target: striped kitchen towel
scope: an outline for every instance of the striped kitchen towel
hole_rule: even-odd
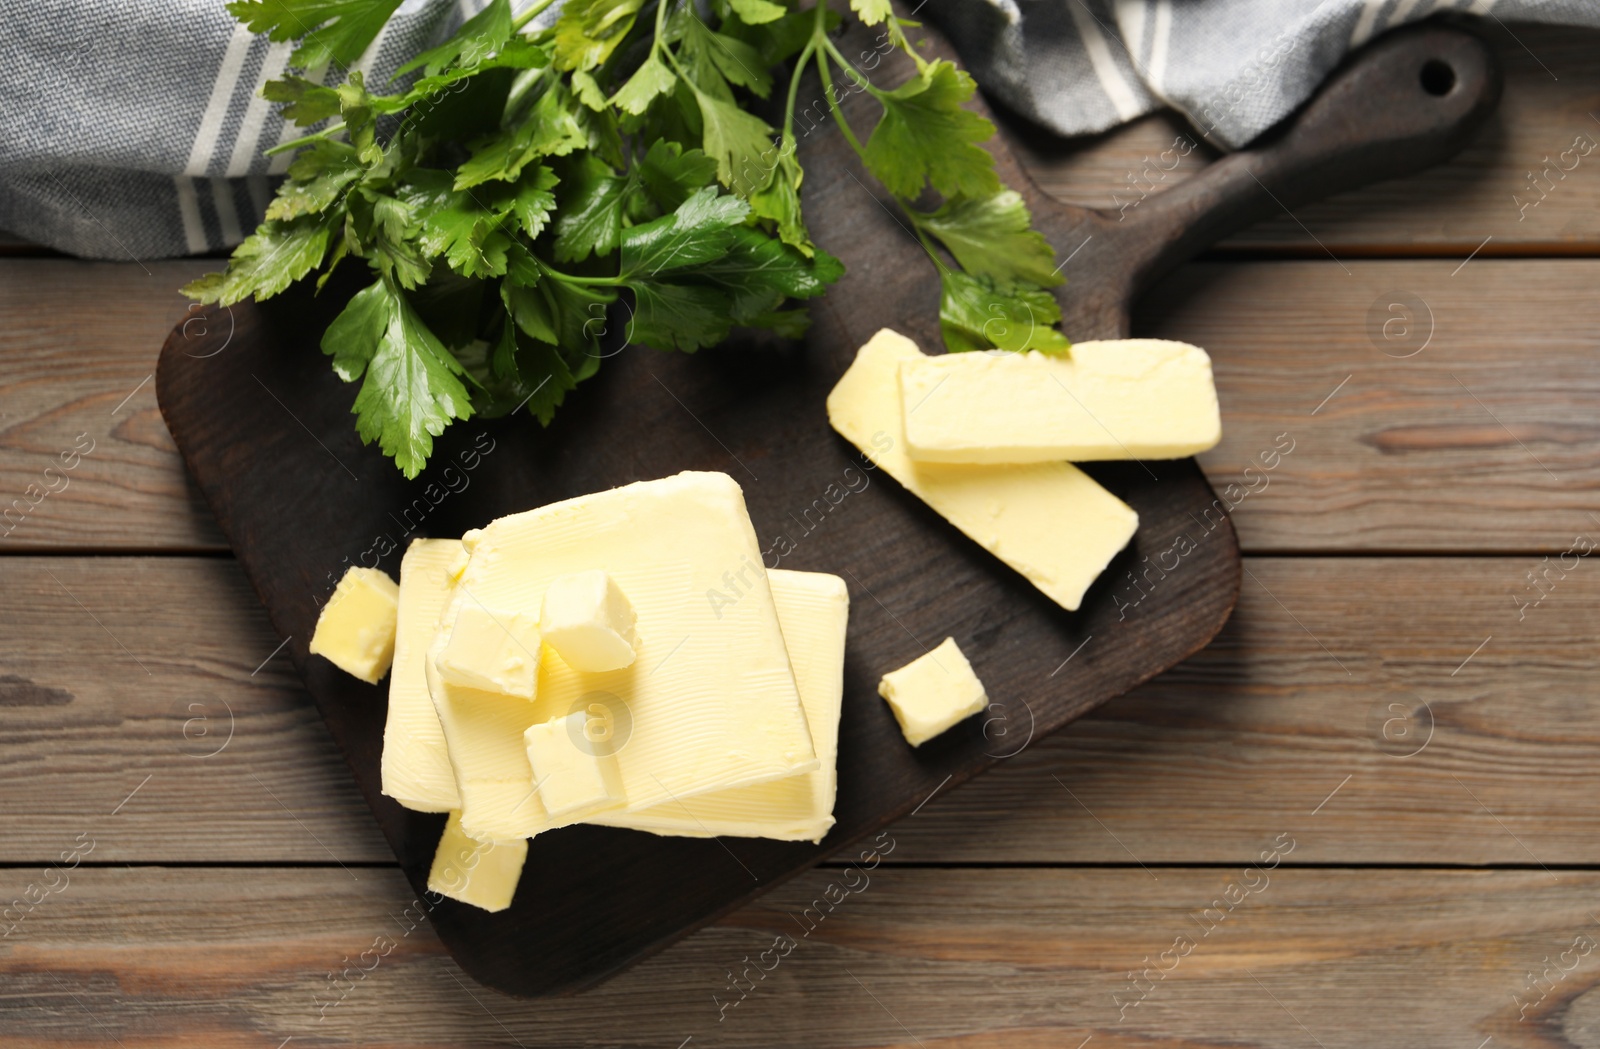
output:
[[[86,6],[52,0],[0,0],[0,228],[73,254],[138,260],[207,252],[234,245],[256,225],[271,195],[271,177],[285,168],[288,156],[265,157],[262,150],[297,135],[258,94],[264,82],[283,74],[293,44],[272,44],[237,24],[218,0],[106,0]],[[1096,132],[1163,106],[1175,107],[1214,143],[1241,146],[1297,106],[1349,50],[1385,29],[1447,10],[1493,20],[1600,25],[1600,0],[913,0],[905,6],[942,26],[986,90],[1014,110],[1066,135]],[[372,82],[384,82],[405,60],[452,30],[488,0],[407,0],[356,65]],[[308,70],[312,78],[336,84],[345,69]]]
[[[1239,149],[1304,102],[1346,54],[1385,30],[1447,12],[1496,24],[1527,22],[1600,26],[1600,0],[921,0],[919,15],[938,25],[959,48],[965,63],[986,92],[1016,112],[1062,135],[1094,134],[1161,108],[1175,109],[1215,146]]]

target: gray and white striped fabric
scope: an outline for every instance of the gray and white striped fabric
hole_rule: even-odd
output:
[[[1064,136],[1099,132],[1163,107],[1175,109],[1215,146],[1239,148],[1297,108],[1349,52],[1388,29],[1446,12],[1495,23],[1535,22],[1600,26],[1600,0],[926,0],[920,15],[940,26],[960,50],[964,61],[985,90],[1011,109]]]
[[[55,0],[0,0],[0,228],[78,256],[139,260],[206,252],[236,244],[257,223],[288,157],[266,158],[261,151],[297,135],[258,94],[263,83],[283,73],[292,45],[268,43],[239,26],[217,0],[104,0],[91,6]],[[1448,10],[1488,19],[1600,25],[1598,0],[924,0],[915,12],[945,29],[984,88],[1015,111],[1065,135],[1097,132],[1164,106],[1175,107],[1219,146],[1241,146],[1301,103],[1347,51],[1385,29]],[[357,65],[372,82],[382,82],[409,57],[451,31],[487,0],[407,0]],[[306,75],[336,84],[345,71],[325,68]]]

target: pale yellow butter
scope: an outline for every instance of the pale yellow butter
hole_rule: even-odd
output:
[[[342,670],[368,683],[377,684],[389,670],[394,653],[399,591],[398,585],[383,571],[364,567],[350,567],[338,583],[320,613],[308,650],[313,654],[322,655]]]
[[[915,747],[944,732],[959,722],[983,710],[988,703],[985,690],[953,638],[947,638],[941,644],[905,666],[882,676],[878,692],[888,703],[909,743]]]
[[[461,806],[440,720],[428,689],[425,662],[455,581],[450,568],[462,552],[461,542],[451,539],[417,539],[411,543],[402,559],[395,644],[381,765],[383,794],[416,811],[448,812]]]
[[[603,672],[621,669],[633,663],[636,615],[627,598],[606,571],[590,570],[561,576],[552,580],[543,598],[539,622],[545,640],[570,667],[578,671]]]
[[[843,670],[849,599],[843,579],[829,574],[775,569],[766,573],[820,765],[818,770],[765,783],[690,797],[634,812],[609,812],[591,818],[588,822],[678,836],[700,837],[725,836],[762,837],[796,841],[820,841],[834,824],[837,745],[843,686]]]
[[[477,534],[455,600],[467,594],[489,608],[537,608],[553,579],[603,564],[636,610],[637,659],[626,668],[603,673],[578,672],[558,658],[541,659],[535,699],[532,703],[448,684],[434,673],[433,694],[456,772],[464,828],[475,836],[495,839],[528,836],[563,823],[548,813],[537,794],[522,734],[531,726],[580,711],[603,710],[612,727],[616,758],[630,809],[808,772],[818,765],[765,574],[734,605],[716,608],[705,597],[730,569],[762,558],[738,485],[725,474],[691,472],[590,495],[499,519]]]
[[[884,328],[865,344],[827,399],[831,425],[894,478],[966,534],[1008,564],[1066,610],[1077,610],[1087,589],[1138,529],[1137,513],[1075,467],[1065,462],[999,465],[917,463],[906,452],[898,370],[903,362],[923,359],[919,348],[908,339]]]
[[[458,812],[451,812],[430,869],[428,885],[430,891],[491,912],[503,911],[510,906],[525,863],[528,847],[526,839],[503,841],[480,841],[464,833]]]
[[[1067,355],[967,352],[906,359],[899,368],[907,450],[919,462],[1007,464],[1043,462],[1183,458],[1212,448],[1221,440],[1221,419],[1210,359],[1204,350],[1186,343],[1151,338],[1076,343]]]
[[[533,776],[546,811],[553,817],[575,817],[623,804],[625,796],[617,761],[607,738],[588,739],[589,714],[584,711],[576,711],[569,715],[529,727],[523,734]]]
[[[469,592],[460,604],[444,645],[437,658],[438,673],[449,683],[468,688],[497,692],[530,700],[534,697],[542,636],[533,614],[504,609],[490,609],[472,599]]]

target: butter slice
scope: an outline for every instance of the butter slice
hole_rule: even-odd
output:
[[[587,822],[676,836],[699,837],[724,836],[761,837],[795,841],[820,841],[834,824],[837,745],[843,685],[843,668],[849,599],[844,581],[834,575],[776,569],[767,575],[820,765],[816,771],[760,784],[688,798],[633,812],[604,813]]]
[[[1080,342],[1065,355],[966,352],[908,359],[899,370],[908,454],[920,462],[1011,464],[1065,460],[1071,462],[1184,458],[1214,447],[1221,439],[1220,411],[1209,356],[1201,348],[1181,342],[1153,338]]]
[[[947,638],[941,644],[905,666],[883,676],[879,686],[880,695],[887,701],[909,743],[915,747],[941,734],[959,722],[983,710],[988,703],[985,690],[953,638]]]
[[[603,672],[621,669],[633,663],[636,615],[627,598],[607,572],[598,569],[559,576],[552,581],[543,598],[539,623],[544,637],[568,665],[579,671]]]
[[[1061,461],[1014,465],[933,464],[914,462],[906,452],[898,370],[903,362],[923,359],[914,342],[885,328],[868,341],[827,399],[830,424],[879,466],[963,532],[1028,579],[1044,593],[1067,610],[1077,610],[1087,589],[1137,530],[1137,513],[1075,467]]]
[[[526,858],[529,843],[524,839],[505,841],[480,841],[467,835],[462,827],[459,813],[451,812],[430,869],[428,890],[494,913],[510,907]]]
[[[461,603],[437,662],[439,673],[447,681],[456,685],[530,699],[534,698],[542,637],[536,619],[531,614],[502,609],[490,609],[471,599]]]
[[[347,570],[319,615],[308,651],[323,656],[343,671],[374,685],[389,671],[394,652],[399,590],[398,585],[385,573],[376,569],[354,566]]]
[[[607,740],[589,740],[587,732],[589,713],[576,710],[570,715],[532,726],[525,731],[524,741],[541,800],[552,817],[577,816],[622,804],[625,797],[615,755],[610,749]]]
[[[401,564],[397,626],[381,764],[383,793],[415,811],[448,812],[461,806],[440,720],[428,689],[424,663],[455,581],[450,568],[462,553],[461,542],[451,539],[416,539],[409,545]]]
[[[718,608],[704,598],[729,570],[745,561],[760,565],[762,556],[738,484],[724,473],[688,472],[565,501],[496,520],[477,536],[459,589],[489,607],[534,608],[556,577],[604,565],[633,605],[637,618],[637,658],[629,667],[604,673],[583,673],[554,658],[541,659],[536,701],[523,705],[533,716],[474,712],[485,692],[454,696],[455,686],[444,686],[441,717],[457,768],[465,828],[476,835],[499,838],[538,833],[526,825],[530,811],[537,808],[545,828],[555,825],[536,796],[523,805],[516,797],[532,793],[533,779],[521,736],[530,725],[603,706],[616,724],[616,755],[629,808],[647,808],[679,798],[781,778],[818,767],[766,576],[761,574],[737,603]],[[453,735],[452,724],[471,730]],[[503,734],[514,729],[509,749]]]

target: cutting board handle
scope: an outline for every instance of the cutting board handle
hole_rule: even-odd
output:
[[[1079,296],[1071,315],[1088,307],[1101,331],[1069,333],[1076,339],[1126,336],[1130,301],[1173,266],[1237,230],[1339,190],[1414,173],[1456,153],[1499,102],[1503,77],[1492,47],[1474,33],[1450,25],[1430,23],[1387,34],[1354,56],[1330,76],[1308,103],[1249,147],[1225,156],[1168,190],[1152,193],[1134,207],[1092,211],[1086,223],[1078,209],[1044,203],[1065,238],[1054,242],[1063,255],[1082,241],[1086,257],[1067,274],[1071,283],[1060,292],[1064,302]],[[1085,237],[1092,234],[1109,250],[1101,254]]]

